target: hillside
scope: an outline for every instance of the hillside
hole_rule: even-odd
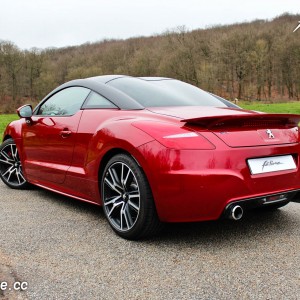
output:
[[[21,50],[11,42],[0,41],[0,112],[12,112],[20,103],[38,101],[53,88],[68,80],[104,74],[126,74],[134,76],[163,76],[177,78],[193,84],[229,99],[258,100],[273,102],[280,100],[299,100],[300,94],[300,30],[293,32],[300,19],[300,15],[294,15],[284,14],[270,21],[262,20],[225,26],[216,26],[209,28],[189,31],[182,27],[169,31],[157,36],[133,38],[125,40],[104,40],[97,43],[88,43],[79,46],[54,49],[32,49],[28,51]]]

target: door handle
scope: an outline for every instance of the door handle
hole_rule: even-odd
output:
[[[72,132],[69,130],[68,129],[64,129],[64,130],[60,132],[60,134],[62,138],[66,138],[71,135]]]

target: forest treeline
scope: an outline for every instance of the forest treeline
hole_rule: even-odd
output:
[[[105,74],[125,74],[135,76],[160,76],[176,78],[190,83],[231,100],[235,99],[268,101],[272,102],[282,100],[300,100],[300,29],[293,33],[294,28],[298,25],[300,15],[284,14],[270,21],[262,20],[225,26],[216,26],[209,28],[189,31],[183,26],[156,36],[131,38],[124,40],[105,40],[95,43],[88,43],[78,46],[59,48],[21,50],[12,42],[0,41],[0,112],[4,113],[15,111],[16,107],[26,102],[36,103],[56,86],[69,80]]]

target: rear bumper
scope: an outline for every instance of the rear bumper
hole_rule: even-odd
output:
[[[213,220],[220,218],[228,206],[238,203],[245,209],[269,205],[270,203],[295,201],[300,203],[300,179],[298,149],[299,145],[283,145],[271,147],[260,147],[232,149],[225,146],[212,150],[183,150],[185,151],[167,149],[155,141],[140,147],[141,154],[147,159],[142,165],[148,178],[153,193],[157,211],[162,222],[187,222]],[[256,175],[251,175],[247,162],[249,158],[273,156],[292,154],[296,161],[297,169],[293,170],[268,173]],[[276,199],[277,195],[283,198]]]
[[[298,200],[294,197],[299,193],[299,189],[294,191],[288,191],[288,192],[272,194],[254,198],[244,199],[230,202],[225,208],[223,215],[227,216],[226,215],[228,211],[230,211],[231,207],[233,207],[237,205],[241,206],[243,210],[254,209],[254,208],[272,206],[270,205],[287,203],[289,202],[294,200],[292,199]]]
[[[295,196],[291,199],[291,202],[300,203],[300,192],[297,192]]]

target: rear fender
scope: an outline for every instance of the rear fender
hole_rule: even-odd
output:
[[[87,151],[84,166],[86,173],[89,173],[94,180],[98,180],[98,172],[102,159],[106,153],[113,149],[120,149],[131,154],[142,167],[142,163],[140,162],[141,156],[139,152],[138,147],[154,140],[153,138],[141,130],[131,125],[131,120],[121,120],[119,121],[115,121],[110,123],[106,122],[101,124],[97,129],[91,139],[88,141],[88,145],[84,146]],[[76,161],[76,152],[74,158]]]

